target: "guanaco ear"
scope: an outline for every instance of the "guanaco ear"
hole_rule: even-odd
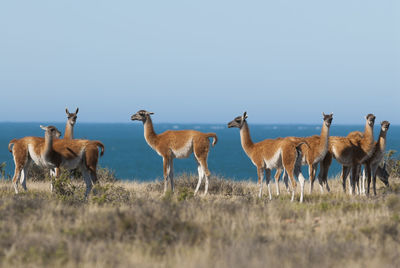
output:
[[[69,111],[66,107],[66,114],[69,115]]]
[[[324,112],[322,112],[323,117],[325,117],[326,116]]]
[[[243,119],[244,120],[248,118],[247,113],[246,111],[245,111],[242,117]]]
[[[79,110],[79,108],[77,108],[75,114],[77,114]]]
[[[155,113],[151,112],[147,112],[148,115],[153,115]]]
[[[42,125],[40,125],[40,128],[44,130],[48,130],[46,129],[48,128]]]

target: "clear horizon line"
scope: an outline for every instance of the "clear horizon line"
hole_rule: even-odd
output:
[[[189,124],[193,125],[197,124],[202,125],[227,125],[227,123],[215,122],[206,123],[204,122],[156,122],[155,125],[160,124],[182,124],[186,125]],[[303,125],[318,126],[322,124],[320,123],[302,123],[304,122],[296,123],[261,123],[255,122],[253,123],[249,123],[249,125]],[[40,124],[47,123],[51,123],[64,124],[67,122],[63,121],[0,121],[0,123],[15,123],[19,124],[32,123],[36,123]],[[87,124],[132,124],[131,120],[127,122],[125,121],[116,122],[106,121],[100,122],[92,121],[80,121],[76,124],[82,123]],[[347,123],[343,123],[341,124],[335,124],[333,125],[344,126],[364,126],[364,124]],[[399,126],[400,124],[390,124],[393,126]],[[379,123],[374,125],[376,126],[380,124]]]

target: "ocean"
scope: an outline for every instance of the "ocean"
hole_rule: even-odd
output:
[[[99,140],[105,144],[105,155],[100,158],[99,165],[113,170],[117,178],[125,180],[150,181],[162,178],[162,159],[156,152],[151,149],[144,139],[142,123],[137,122],[121,123],[80,123],[79,118],[73,133],[76,138]],[[192,129],[204,132],[215,132],[218,137],[218,142],[215,147],[210,147],[208,161],[209,169],[213,175],[235,180],[257,180],[257,174],[256,169],[241,147],[239,131],[237,128],[228,129],[226,124],[182,124],[160,123],[154,122],[155,132],[160,133],[169,129],[173,130]],[[0,123],[0,163],[6,162],[6,174],[12,176],[14,172],[14,164],[12,155],[8,150],[8,144],[11,139],[27,136],[44,136],[44,131],[38,126],[44,123]],[[290,136],[309,136],[321,133],[321,125],[262,125],[249,123],[250,131],[253,141],[257,142],[263,139]],[[186,159],[174,159],[175,177],[181,173],[197,174],[197,166],[193,156]],[[387,136],[387,150],[395,150],[400,152],[400,126],[390,126]],[[349,132],[357,130],[364,131],[364,125],[338,125],[332,124],[329,135],[336,136],[346,136]],[[334,159],[329,174],[330,178],[340,173],[341,168]],[[55,125],[63,134],[65,127],[65,123],[47,123],[47,125]],[[378,122],[374,130],[376,139],[380,130],[380,126]],[[303,166],[303,173],[308,179],[308,169]]]

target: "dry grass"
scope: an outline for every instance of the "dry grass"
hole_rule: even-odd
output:
[[[193,190],[198,178],[183,174],[177,181],[175,194],[160,195],[163,188],[162,182],[147,183],[127,182],[102,182],[93,192],[87,202],[83,200],[83,184],[72,184],[66,181],[58,186],[57,194],[50,194],[48,182],[28,182],[28,192],[14,195],[10,182],[0,182],[0,266],[29,267],[57,266],[74,267],[130,267],[134,266],[145,267],[328,267],[400,267],[400,179],[391,179],[391,189],[385,189],[380,183],[377,197],[352,197],[342,193],[340,182],[335,179],[330,181],[332,192],[324,195],[317,193],[305,196],[305,203],[291,202],[286,192],[270,201],[265,197],[256,199],[257,185],[251,182],[234,182],[226,179],[212,178],[208,197],[193,197]]]

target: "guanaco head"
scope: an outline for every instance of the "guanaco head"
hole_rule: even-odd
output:
[[[76,109],[75,113],[70,113],[66,107],[66,112],[68,120],[68,123],[72,126],[74,126],[75,122],[76,124],[77,114],[79,110],[79,108]]]
[[[154,113],[146,111],[147,110],[139,110],[138,112],[131,116],[131,120],[134,121],[136,120],[141,121],[144,123],[148,117],[151,117],[149,116],[154,114]]]
[[[323,113],[322,112],[324,122],[327,127],[331,127],[330,126],[332,122],[333,117],[333,113],[325,115],[327,114]]]
[[[367,122],[369,126],[373,127],[374,125],[375,119],[376,117],[372,114],[368,114],[366,117]]]
[[[61,132],[54,126],[46,126],[40,125],[40,129],[41,127],[44,131],[45,129],[45,135],[48,136],[58,138],[61,136]]]
[[[381,124],[381,129],[384,133],[385,132],[389,129],[390,123],[387,121],[382,121]]]
[[[235,119],[228,123],[228,128],[236,127],[240,129],[243,125],[248,116],[247,117],[247,112],[243,112],[245,113],[241,116],[236,117]]]

